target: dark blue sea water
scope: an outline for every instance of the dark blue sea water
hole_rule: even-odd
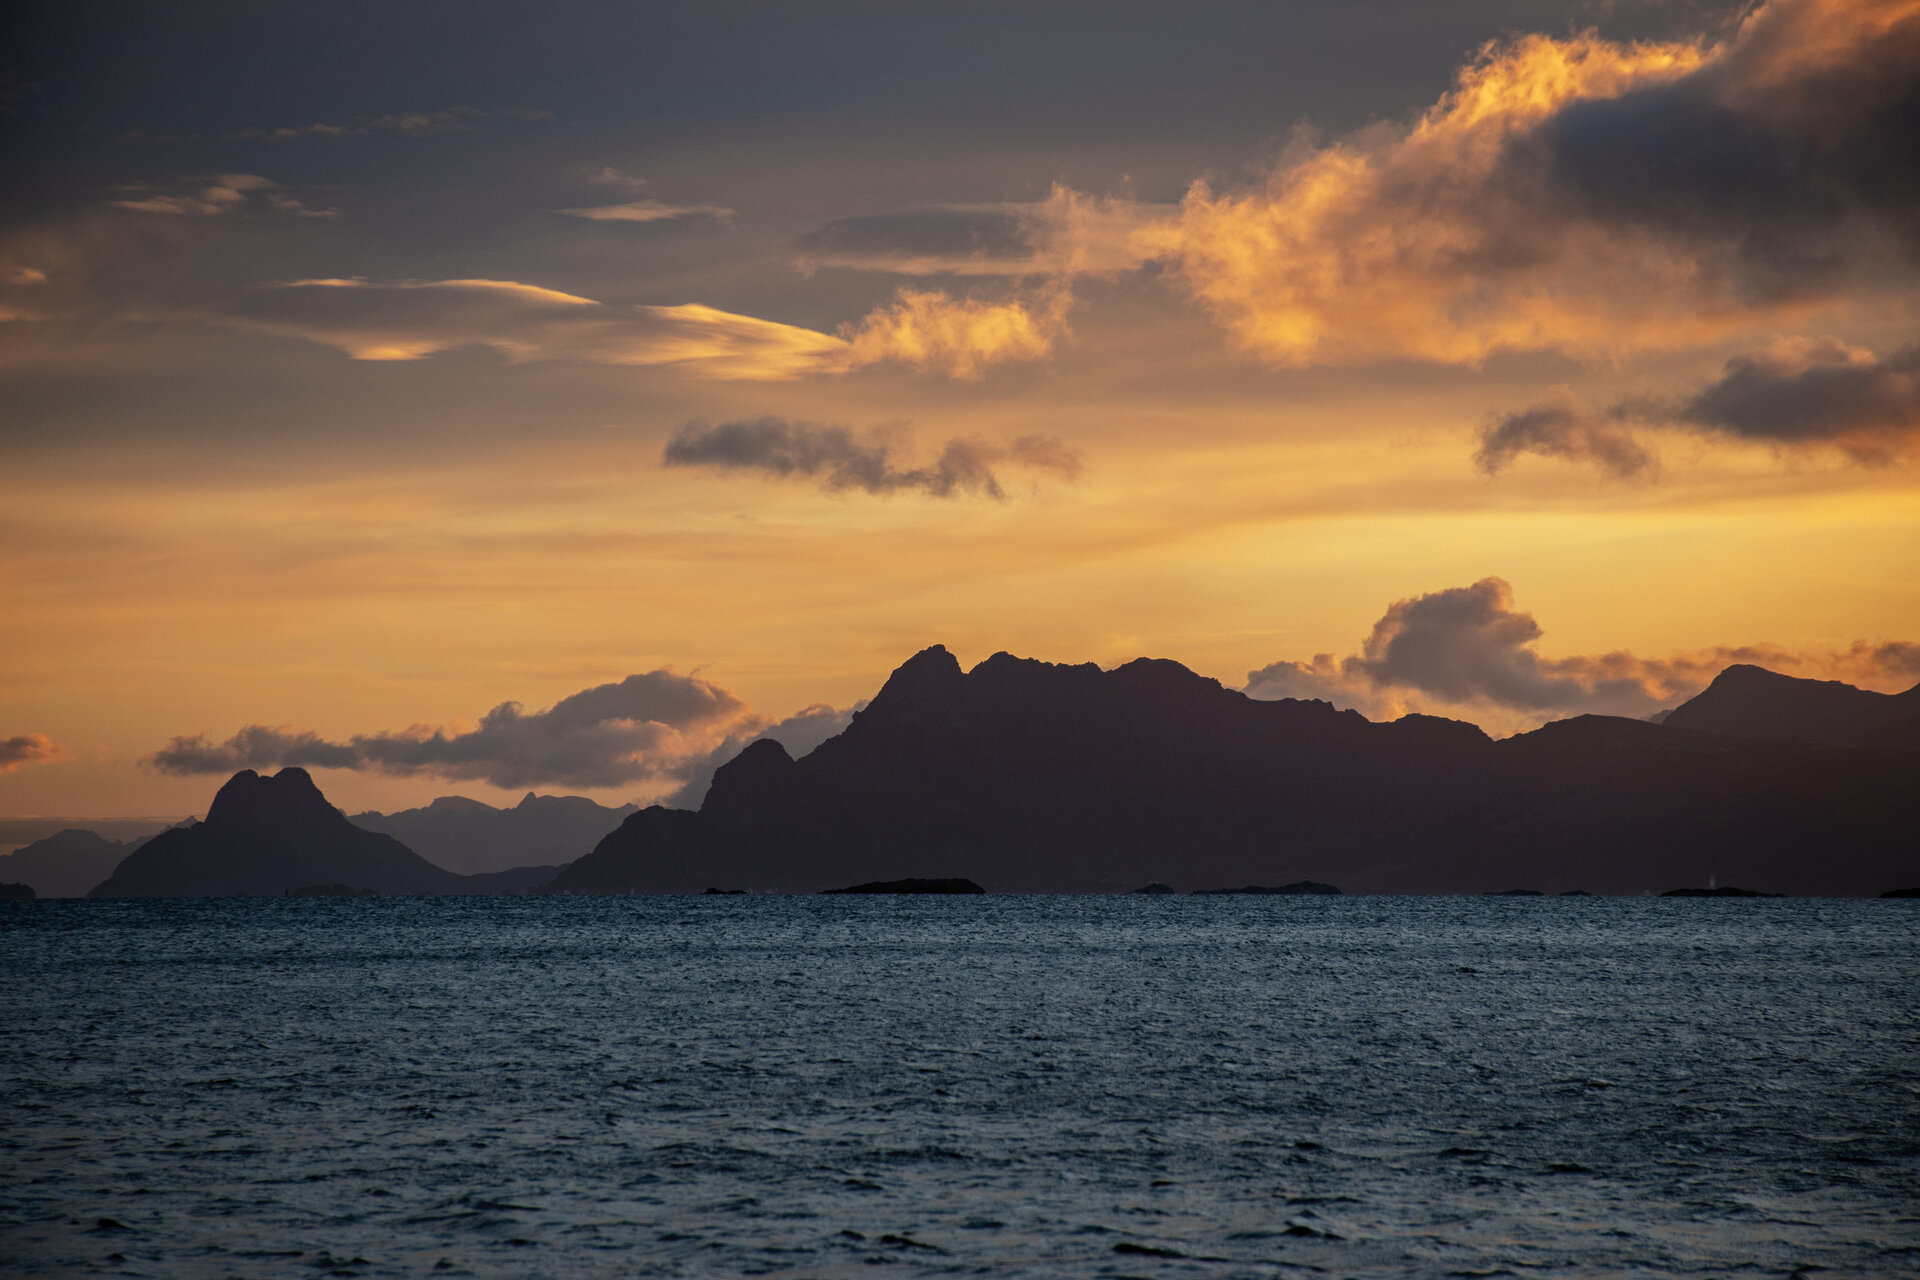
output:
[[[1409,898],[639,898],[140,901],[1,904],[0,1273],[219,1277],[443,1274],[499,1276],[1660,1276],[1920,1273],[1920,902]]]

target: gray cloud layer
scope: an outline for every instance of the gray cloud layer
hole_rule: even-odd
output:
[[[880,435],[857,436],[846,427],[792,421],[772,416],[713,425],[700,420],[684,424],[665,447],[664,465],[755,471],[774,476],[814,479],[830,490],[854,489],[873,494],[913,491],[944,499],[970,493],[1000,500],[1006,495],[994,468],[999,463],[1071,477],[1080,469],[1079,455],[1055,438],[1027,436],[1003,447],[972,439],[950,439],[932,464],[904,469],[894,463],[894,442]]]
[[[1587,216],[1709,244],[1731,244],[1742,268],[1742,288],[1759,295],[1791,293],[1836,276],[1854,256],[1858,236],[1868,226],[1895,237],[1910,254],[1920,255],[1920,174],[1913,143],[1920,135],[1920,16],[1889,4],[1878,10],[1885,27],[1854,39],[1834,38],[1842,24],[1859,23],[1875,6],[1777,0],[1758,8],[1726,52],[1685,77],[1610,97],[1573,100],[1513,150],[1515,166],[1546,176],[1552,190]]]
[[[406,731],[356,735],[344,742],[330,742],[313,733],[252,724],[221,744],[202,736],[178,737],[147,759],[157,770],[175,774],[218,774],[242,769],[294,765],[374,771],[399,776],[426,774],[455,780],[479,780],[505,788],[552,784],[589,788],[608,787],[676,773],[690,757],[705,757],[711,744],[752,719],[748,705],[724,689],[696,678],[658,670],[570,695],[543,712],[527,713],[515,702],[500,703],[467,732],[418,725]]]
[[[1883,359],[1832,338],[1783,340],[1762,352],[1729,360],[1719,378],[1699,390],[1670,401],[1628,400],[1601,411],[1583,410],[1567,393],[1493,420],[1482,430],[1475,461],[1488,474],[1498,473],[1523,453],[1593,464],[1618,476],[1638,474],[1654,465],[1654,456],[1634,434],[1630,424],[1702,432],[1725,438],[1790,446],[1831,445],[1864,463],[1884,463],[1902,454],[1920,435],[1920,345],[1903,349]]]

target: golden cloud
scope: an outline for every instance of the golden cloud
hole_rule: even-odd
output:
[[[1586,356],[1705,342],[1872,289],[1871,272],[1893,260],[1908,275],[1920,250],[1920,196],[1911,180],[1911,97],[1920,79],[1920,2],[1912,0],[1767,0],[1725,42],[1619,44],[1588,34],[1560,40],[1538,35],[1485,47],[1445,96],[1408,128],[1378,126],[1325,145],[1302,133],[1257,190],[1226,192],[1196,183],[1176,218],[1136,233],[1138,250],[1170,262],[1188,289],[1244,347],[1281,366],[1405,357],[1472,364],[1495,352],[1555,349]]]
[[[937,370],[963,380],[979,379],[987,365],[1009,361],[1030,361],[1046,357],[1066,331],[1065,318],[1073,303],[1070,293],[1057,286],[1045,292],[1032,307],[1020,300],[998,303],[955,298],[943,292],[900,289],[892,303],[877,309],[857,324],[842,327],[841,336],[846,344],[845,369],[886,361],[905,363],[917,368]]]

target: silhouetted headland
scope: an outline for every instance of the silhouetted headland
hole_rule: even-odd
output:
[[[1792,740],[1833,745],[1920,746],[1920,684],[1900,694],[1884,694],[1833,681],[1808,680],[1782,675],[1753,665],[1737,664],[1724,669],[1705,690],[1668,714],[1663,722],[1669,727],[1747,738]]]
[[[8,883],[0,882],[0,900],[35,900],[38,896],[33,887],[23,883]]]
[[[1789,894],[1867,896],[1920,878],[1920,747],[1883,737],[1838,751],[1826,740],[1702,731],[1691,702],[1660,723],[1585,714],[1496,742],[1474,725],[1419,714],[1380,724],[1320,701],[1256,701],[1170,661],[1141,659],[1109,671],[994,655],[967,672],[939,645],[908,659],[844,731],[796,761],[773,739],[755,741],[718,771],[699,811],[653,807],[636,813],[541,891],[694,893],[717,883],[775,892],[958,873],[995,892],[1127,892],[1144,884],[1285,885],[1309,880],[1361,893],[1479,893],[1520,885],[1638,895],[1718,877]],[[1809,682],[1733,669],[1700,697],[1749,708],[1754,723],[1774,724]],[[1914,693],[1875,698],[1913,706]]]
[[[280,896],[311,886],[339,886],[379,894],[481,894],[519,891],[552,877],[552,867],[528,868],[485,875],[461,876],[434,865],[392,837],[359,828],[328,802],[305,770],[291,766],[268,778],[250,770],[235,774],[218,792],[204,822],[160,833],[120,862],[111,877],[88,893],[90,898],[165,897]]]

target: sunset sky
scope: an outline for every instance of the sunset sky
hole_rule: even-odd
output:
[[[527,790],[693,803],[714,762],[770,726],[798,751],[830,732],[908,655],[942,642],[969,667],[998,650],[1062,663],[1168,657],[1259,697],[1324,697],[1376,717],[1437,711],[1508,733],[1588,710],[1640,717],[1683,700],[1733,660],[1895,691],[1920,677],[1920,1],[1268,0],[1262,3],[238,4],[23,5],[0,45],[0,635],[0,816],[197,814],[232,770],[303,764],[344,809],[406,807],[451,792],[509,804]]]

